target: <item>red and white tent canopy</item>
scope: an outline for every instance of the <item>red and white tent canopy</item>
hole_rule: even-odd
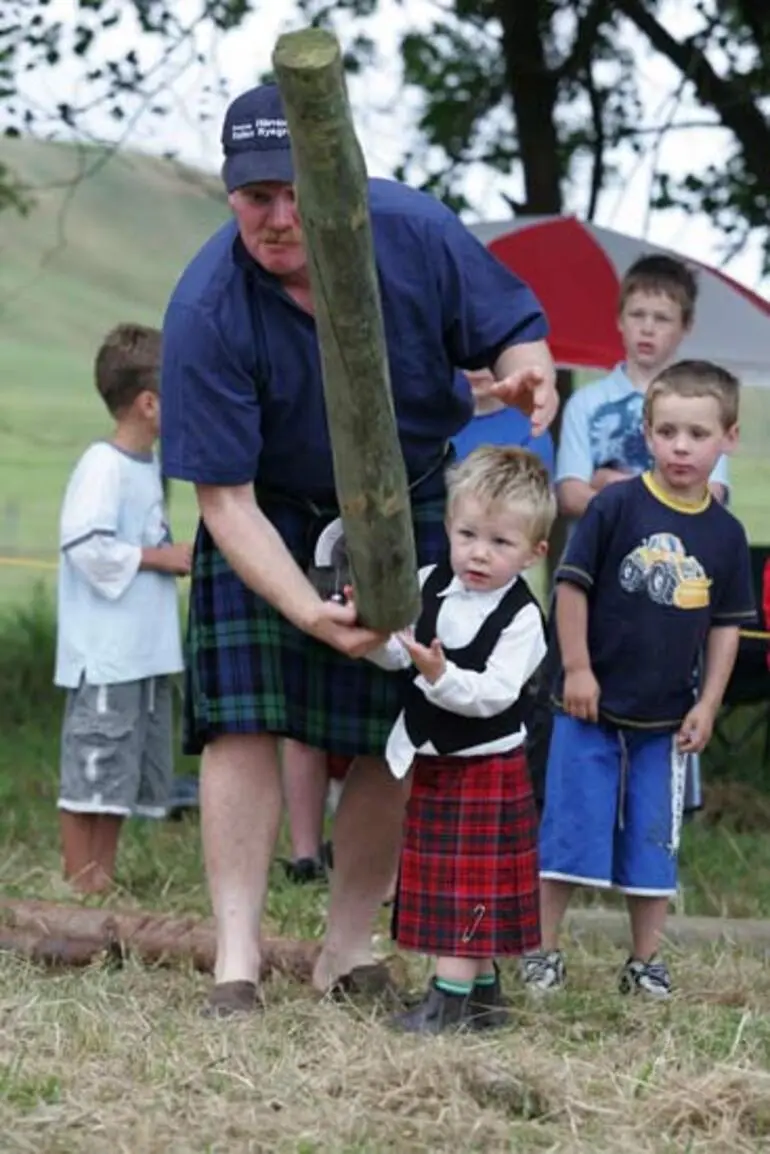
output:
[[[551,326],[550,347],[559,367],[608,371],[624,356],[616,323],[619,280],[630,265],[642,255],[664,252],[684,260],[697,272],[699,289],[694,328],[680,348],[681,357],[711,360],[733,371],[746,384],[770,387],[770,303],[720,271],[647,242],[569,217],[523,217],[509,221],[471,225],[472,232],[506,265],[530,285],[546,311]]]

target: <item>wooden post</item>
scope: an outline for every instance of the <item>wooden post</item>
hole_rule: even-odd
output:
[[[310,29],[280,36],[273,53],[273,65],[284,102],[293,154],[299,210],[304,232],[322,362],[325,399],[333,455],[335,482],[360,617],[367,625],[387,632],[414,622],[419,610],[416,555],[406,472],[397,433],[368,207],[368,187],[364,159],[354,130],[345,87],[340,48],[335,36],[322,30]]]

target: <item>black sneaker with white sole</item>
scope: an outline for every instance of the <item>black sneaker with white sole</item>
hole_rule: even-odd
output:
[[[641,993],[660,999],[668,999],[672,993],[672,986],[670,974],[666,963],[656,956],[646,962],[631,957],[626,961],[619,979],[619,989],[622,994]]]

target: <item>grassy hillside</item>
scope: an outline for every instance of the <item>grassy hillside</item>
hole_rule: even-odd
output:
[[[91,367],[95,350],[104,333],[119,320],[135,320],[159,324],[169,293],[188,259],[228,214],[219,181],[157,158],[132,154],[111,155],[65,145],[0,139],[0,158],[34,189],[35,206],[25,219],[10,211],[0,213],[0,552],[41,559],[38,568],[0,558],[0,602],[23,595],[36,576],[51,580],[58,508],[67,475],[81,448],[110,425],[93,390]],[[770,541],[770,390],[751,390],[744,396],[743,445],[733,467],[735,507],[755,541]],[[172,515],[177,533],[187,535],[193,523],[192,501],[186,486],[173,486]]]
[[[35,190],[33,208],[25,219],[10,211],[0,214],[0,551],[52,552],[58,504],[67,474],[83,445],[109,427],[92,385],[92,358],[102,336],[116,322],[130,320],[159,324],[168,295],[188,259],[228,214],[219,183],[159,159],[132,154],[109,157],[97,150],[28,141],[0,140],[0,158]],[[27,585],[34,570],[0,565],[0,601]],[[189,501],[175,494],[176,511],[188,522]],[[83,168],[95,171],[80,180]]]

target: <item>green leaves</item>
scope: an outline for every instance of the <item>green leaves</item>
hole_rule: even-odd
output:
[[[555,212],[564,206],[590,217],[602,191],[620,180],[630,153],[651,150],[676,122],[646,122],[638,88],[640,56],[650,50],[666,58],[680,75],[680,92],[693,95],[705,112],[696,122],[711,121],[731,133],[732,149],[727,164],[691,173],[683,181],[662,170],[654,174],[652,207],[708,213],[725,235],[728,254],[740,248],[751,235],[761,237],[770,273],[770,133],[768,101],[770,90],[770,4],[765,0],[693,0],[689,16],[699,21],[694,35],[678,37],[661,20],[662,0],[438,0],[405,26],[398,48],[405,101],[392,115],[399,126],[406,120],[404,108],[415,109],[416,137],[406,124],[404,151],[393,175],[429,189],[459,210],[480,210],[492,190],[516,211]],[[77,131],[84,111],[102,105],[115,120],[130,122],[139,109],[160,116],[157,76],[128,36],[104,38],[110,30],[128,31],[134,16],[144,35],[157,41],[166,60],[184,52],[199,60],[195,31],[213,27],[227,33],[261,5],[250,0],[203,0],[199,15],[183,25],[176,0],[78,0],[74,15],[64,20],[47,0],[5,0],[0,9],[0,108],[4,133],[12,136],[39,129]],[[393,69],[394,61],[382,59],[372,18],[387,11],[378,0],[296,0],[296,11],[307,24],[330,28],[341,37],[347,73],[372,77],[372,101],[376,99],[375,67]],[[84,61],[81,106],[70,102],[44,111],[27,96],[31,74],[70,60]],[[16,203],[5,176],[0,173],[0,208]],[[127,46],[111,54],[103,52],[107,43]],[[409,18],[413,9],[403,0],[399,9]],[[687,130],[678,129],[685,148]]]

